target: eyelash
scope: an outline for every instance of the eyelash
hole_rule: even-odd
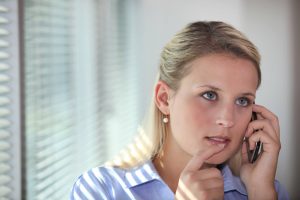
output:
[[[207,92],[203,92],[201,95],[203,98],[209,101],[213,101],[217,100],[218,96],[216,92],[214,91],[205,91]],[[243,105],[238,103],[237,104],[243,107],[246,107],[252,104],[252,102],[249,98],[245,97],[241,97],[237,99],[236,102],[240,101],[241,100],[248,102],[245,104],[247,105]],[[212,94],[215,96],[212,98],[210,98],[206,96],[209,94],[211,95]]]
[[[214,91],[207,91],[201,94],[201,96],[207,100],[212,101],[217,99],[212,99],[211,99],[205,96],[208,94],[214,94],[215,96],[215,98],[217,98],[217,93]]]
[[[245,97],[242,97],[237,100],[237,101],[242,99],[247,101],[247,104],[246,105],[242,105],[240,106],[246,107],[250,105],[251,104],[252,104],[251,100],[250,99]]]

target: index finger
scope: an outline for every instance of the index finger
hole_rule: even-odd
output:
[[[202,166],[204,162],[217,153],[219,153],[222,149],[223,151],[224,146],[220,145],[213,145],[207,149],[206,150],[197,152],[191,159],[187,164],[185,168],[184,167],[184,171],[195,171],[199,170]]]
[[[260,119],[262,117],[266,119],[269,119],[272,125],[275,129],[277,134],[279,135],[280,131],[279,133],[280,130],[278,117],[276,115],[266,108],[264,106],[258,105],[254,104],[256,105],[253,105],[253,111],[259,114],[258,115],[258,116],[261,115]]]

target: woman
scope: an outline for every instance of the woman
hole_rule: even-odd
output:
[[[118,166],[95,168],[83,174],[74,185],[71,195],[71,199],[174,199],[278,199],[288,199],[286,192],[275,179],[278,157],[280,149],[280,136],[278,119],[272,112],[262,106],[254,104],[256,91],[261,81],[260,56],[255,46],[240,32],[229,25],[222,22],[195,22],[187,26],[172,39],[162,50],[159,75],[155,88],[152,110],[149,115],[150,125],[145,128],[149,139],[141,140],[133,146],[129,152],[132,156]],[[263,143],[262,152],[253,163],[248,160],[249,150],[254,150],[257,142]],[[142,141],[148,148],[148,152],[141,152],[139,145]],[[251,121],[252,113],[257,113],[258,120]]]

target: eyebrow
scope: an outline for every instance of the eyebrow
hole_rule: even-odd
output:
[[[201,88],[205,87],[203,88],[208,88],[214,91],[222,91],[222,89],[216,87],[211,85],[203,85],[195,84],[193,87],[193,89]],[[245,92],[247,93],[241,93],[241,95],[246,96],[254,96],[252,97],[256,98],[255,94],[254,94],[250,92]]]
[[[202,88],[204,87],[207,88],[217,91],[223,91],[221,89],[211,85],[203,85],[195,84],[193,87],[193,89]]]

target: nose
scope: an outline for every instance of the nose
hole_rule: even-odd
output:
[[[222,126],[226,128],[229,128],[233,126],[234,124],[234,122],[230,120],[222,119],[218,119],[217,121],[216,119],[216,124]]]
[[[223,127],[228,128],[234,126],[234,106],[228,105],[225,106],[219,110],[219,114],[216,120],[216,124]]]

